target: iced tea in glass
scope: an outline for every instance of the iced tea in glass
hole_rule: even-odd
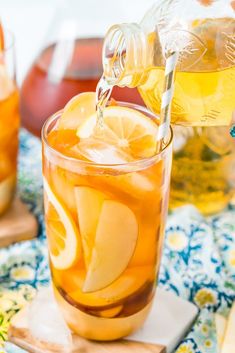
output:
[[[2,29],[1,30],[2,35],[0,39],[1,44],[0,55],[0,215],[6,211],[10,205],[13,198],[16,185],[17,163],[18,143],[19,117],[19,100],[15,77],[15,64],[14,41],[12,34]]]
[[[150,309],[156,286],[156,279],[158,274],[167,212],[171,163],[172,135],[170,130],[166,139],[163,150],[156,154],[156,137],[159,121],[157,117],[142,107],[127,103],[116,103],[105,108],[103,118],[103,128],[97,133],[95,103],[95,97],[93,93],[80,94],[69,102],[64,109],[51,117],[44,126],[42,134],[43,146],[43,171],[44,179],[46,228],[49,245],[50,263],[53,283],[58,303],[68,324],[73,331],[87,338],[97,340],[113,340],[128,335],[139,327],[144,321]]]

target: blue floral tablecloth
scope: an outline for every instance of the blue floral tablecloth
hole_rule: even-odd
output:
[[[160,286],[175,293],[180,296],[193,302],[200,308],[200,313],[193,327],[176,351],[178,353],[218,353],[215,330],[214,312],[219,312],[226,316],[235,297],[235,210],[231,208],[216,216],[205,219],[191,205],[178,210],[169,216],[167,226],[164,251],[160,274]],[[47,285],[50,279],[50,275],[48,267],[46,242],[42,208],[41,146],[39,141],[22,129],[20,139],[19,178],[19,195],[28,205],[38,219],[40,225],[38,238],[32,241],[22,242],[0,250],[0,347],[6,337],[9,318],[22,307],[35,295],[36,288]],[[23,351],[7,342],[1,352],[18,353]]]

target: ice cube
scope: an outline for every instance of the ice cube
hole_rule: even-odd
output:
[[[98,164],[117,165],[114,169],[113,175],[106,175],[103,180],[106,185],[111,185],[118,188],[120,190],[122,189],[124,192],[135,196],[136,197],[143,197],[143,193],[148,192],[152,192],[156,186],[148,176],[141,174],[136,171],[137,167],[133,165],[129,164],[127,169],[125,163],[133,161],[133,160],[129,154],[120,149],[116,146],[95,138],[88,138],[86,139],[82,139],[77,148],[79,149],[79,153],[83,155],[83,157],[89,160]],[[128,170],[128,173],[125,172]]]
[[[99,139],[93,138],[89,138],[85,139],[82,139],[76,147],[79,152],[84,158],[89,160],[98,164],[106,164],[110,165],[119,164],[123,164],[130,161],[130,156],[119,149],[117,146],[109,144]]]
[[[33,301],[30,305],[28,313],[28,317],[29,329],[34,338],[44,342],[55,344],[61,347],[64,352],[69,352],[71,348],[72,344],[72,336],[70,331],[66,324],[54,298],[52,288],[46,288],[40,290]]]

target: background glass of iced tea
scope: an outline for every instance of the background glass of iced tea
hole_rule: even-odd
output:
[[[13,198],[16,185],[17,163],[18,144],[19,116],[19,100],[15,74],[15,51],[13,34],[3,29],[4,35],[4,49],[0,53],[0,214],[2,214],[10,205]]]
[[[21,113],[23,125],[30,131],[36,135],[40,136],[42,126],[44,122],[50,115],[63,108],[68,101],[75,95],[84,92],[96,90],[96,86],[103,72],[102,61],[102,54],[103,36],[110,25],[118,20],[126,20],[120,5],[117,1],[110,6],[109,0],[100,0],[99,6],[94,9],[94,4],[93,0],[89,0],[82,2],[75,0],[67,0],[62,6],[58,8],[42,47],[37,57],[25,78],[21,90]],[[115,87],[112,97],[121,101],[126,101],[143,104],[141,97],[136,89],[122,88]]]
[[[170,198],[170,208],[174,208],[180,206],[190,203],[196,206],[205,215],[219,212],[225,208],[234,194],[235,190],[235,144],[233,139],[230,135],[228,127],[193,127],[173,126],[174,138],[172,176]]]
[[[69,326],[77,333],[89,339],[102,340],[113,340],[127,335],[142,324],[148,314],[155,291],[160,261],[167,212],[172,152],[172,135],[170,131],[164,151],[149,158],[123,164],[99,164],[66,156],[49,143],[53,137],[61,112],[58,112],[47,121],[43,129],[43,162],[45,213],[47,235],[49,244],[50,262],[53,283],[58,303]],[[119,103],[142,113],[157,123],[156,116],[139,106],[125,103]],[[78,241],[83,250],[77,259],[75,252]],[[69,131],[63,131],[65,148]],[[76,261],[68,265],[73,252]],[[69,232],[77,234],[69,239]],[[69,248],[70,256],[65,256]],[[63,141],[62,134],[59,141]]]

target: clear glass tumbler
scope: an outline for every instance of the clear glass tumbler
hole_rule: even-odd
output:
[[[51,146],[48,137],[56,127],[62,111],[60,111],[48,119],[42,131],[43,153],[43,167],[45,198],[45,214],[52,278],[57,300],[67,322],[73,331],[87,338],[97,340],[113,340],[128,335],[142,324],[148,313],[154,296],[161,257],[161,252],[167,213],[172,153],[172,131],[170,131],[164,149],[150,158],[141,159],[123,164],[99,164],[66,156]],[[157,124],[159,119],[143,107],[125,103],[118,104],[142,113]]]

